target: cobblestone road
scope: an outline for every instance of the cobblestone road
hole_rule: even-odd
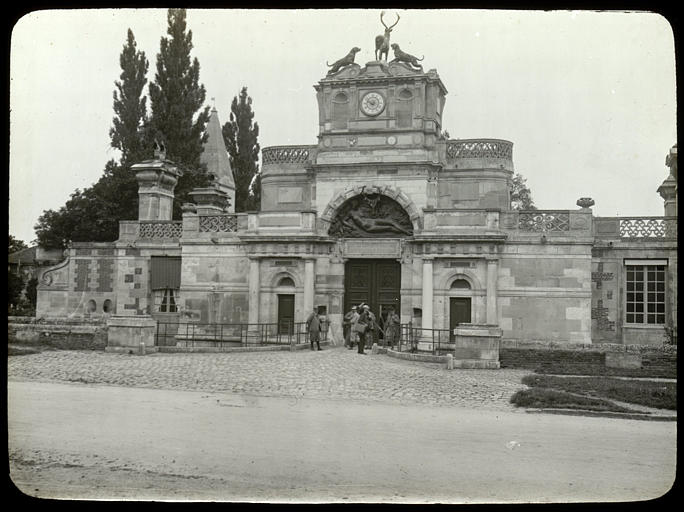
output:
[[[496,409],[512,411],[516,408],[507,402],[514,392],[525,388],[520,379],[529,372],[522,370],[446,370],[443,364],[407,362],[382,355],[359,357],[357,353],[338,346],[319,351],[240,353],[212,353],[152,354],[141,356],[88,351],[47,351],[37,354],[8,357],[8,379],[15,380],[74,382],[135,387],[241,393],[265,396],[286,396],[296,398],[350,399],[354,400]]]

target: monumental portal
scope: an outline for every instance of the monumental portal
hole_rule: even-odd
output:
[[[203,161],[217,178],[213,186],[193,191],[193,204],[184,204],[182,221],[170,218],[178,169],[161,154],[132,167],[139,183],[139,220],[120,222],[120,238],[114,243],[73,243],[65,261],[46,272],[39,287],[37,316],[112,316],[116,323],[150,327],[156,323],[221,324],[284,324],[304,321],[314,307],[330,321],[330,336],[339,342],[343,314],[351,305],[366,302],[380,316],[393,306],[404,322],[427,329],[450,329],[463,323],[499,326],[504,340],[582,343],[662,344],[665,326],[676,325],[677,294],[676,209],[677,185],[676,145],[666,159],[670,174],[658,190],[665,201],[664,217],[617,218],[593,217],[590,198],[579,199],[577,210],[512,210],[513,143],[502,139],[445,139],[442,120],[448,90],[435,69],[424,70],[419,61],[392,44],[396,59],[354,63],[360,52],[355,48],[314,85],[319,112],[319,139],[310,145],[265,147],[262,152],[262,196],[260,212],[233,213],[235,187],[216,109],[212,110]]]

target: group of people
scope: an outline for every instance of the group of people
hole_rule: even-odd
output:
[[[380,333],[383,335],[384,345],[394,346],[398,342],[400,333],[400,318],[392,305],[389,309],[386,318],[380,317],[379,322],[369,305],[362,303],[358,306],[352,306],[350,311],[345,315],[343,324],[345,345],[351,351],[356,344],[358,354],[365,354],[365,347],[377,341]],[[313,345],[316,344],[317,350],[321,350],[320,343],[321,321],[315,307],[306,320],[306,325],[310,340],[311,350],[315,350]]]
[[[356,343],[358,354],[365,354],[365,346],[370,345],[378,339],[379,333],[382,333],[385,344],[392,346],[397,342],[399,337],[400,321],[399,316],[391,305],[386,318],[382,318],[378,321],[375,315],[370,309],[369,305],[363,303],[358,306],[352,306],[350,311],[345,315],[343,324],[344,328],[345,346],[351,351]]]

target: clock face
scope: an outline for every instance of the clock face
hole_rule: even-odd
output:
[[[361,104],[361,108],[364,114],[371,116],[376,116],[380,114],[384,109],[385,105],[385,101],[383,96],[376,92],[368,92],[363,98]]]

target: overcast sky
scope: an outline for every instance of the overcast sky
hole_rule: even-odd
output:
[[[595,216],[663,215],[663,203],[656,190],[668,173],[663,161],[676,139],[676,94],[673,34],[666,19],[657,14],[577,11],[387,10],[390,21],[396,11],[401,17],[391,39],[412,55],[424,56],[423,69],[436,69],[449,92],[444,112],[444,126],[452,138],[500,138],[514,142],[514,168],[525,176],[540,209],[575,209],[578,197],[595,198]],[[120,157],[109,145],[114,84],[120,75],[119,58],[129,27],[133,30],[139,47],[151,62],[147,80],[153,81],[160,38],[166,35],[166,10],[151,9],[35,11],[19,20],[12,33],[10,71],[10,234],[29,243],[35,238],[33,227],[44,209],[59,209],[75,189],[88,187],[98,180],[108,159]],[[326,61],[340,59],[353,45],[362,48],[355,61],[361,65],[374,59],[374,39],[381,31],[380,10],[303,10],[299,11],[189,10],[187,20],[193,34],[194,54],[201,64],[200,81],[206,86],[208,106],[213,96],[222,124],[228,120],[231,100],[247,85],[260,131],[260,147],[291,144],[315,144],[318,130],[317,105],[313,85],[327,74]]]

